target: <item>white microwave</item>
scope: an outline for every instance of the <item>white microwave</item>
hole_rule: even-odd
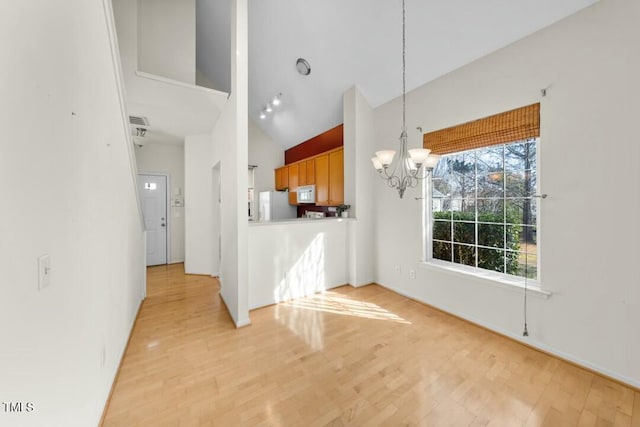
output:
[[[306,185],[304,186],[299,186],[296,191],[297,191],[297,204],[311,204],[315,203],[315,185]]]

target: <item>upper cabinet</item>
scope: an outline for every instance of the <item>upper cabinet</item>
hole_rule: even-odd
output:
[[[337,206],[344,203],[344,172],[343,149],[339,148],[281,167],[275,170],[276,190],[280,191],[289,189],[289,204],[297,204],[297,187],[305,185],[316,185],[316,205],[327,206]]]
[[[329,153],[329,205],[342,205],[344,202],[344,153],[343,148]]]
[[[329,205],[329,154],[325,154],[315,157],[315,167],[316,205]]]
[[[343,148],[337,150],[333,150],[326,154],[315,157],[315,174],[316,196],[316,205],[331,206],[336,206],[344,203],[344,171]]]
[[[289,166],[282,166],[282,167],[275,169],[275,189],[278,191],[283,191],[289,188]]]
[[[306,180],[304,185],[311,185],[315,184],[315,160],[312,158],[305,161],[304,162],[306,166]]]
[[[296,192],[299,185],[299,175],[300,169],[298,163],[288,166],[288,172],[289,204],[293,205],[297,204],[297,194]]]

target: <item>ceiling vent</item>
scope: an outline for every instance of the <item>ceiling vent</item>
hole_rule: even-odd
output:
[[[129,118],[130,124],[138,126],[144,126],[148,127],[149,123],[147,118],[143,116],[129,116]]]

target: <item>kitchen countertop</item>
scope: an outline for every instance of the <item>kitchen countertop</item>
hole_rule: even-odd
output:
[[[249,221],[249,225],[254,226],[270,225],[293,224],[317,223],[322,222],[339,222],[353,220],[356,218],[328,217],[320,219],[300,218],[293,218],[279,219],[267,221]]]

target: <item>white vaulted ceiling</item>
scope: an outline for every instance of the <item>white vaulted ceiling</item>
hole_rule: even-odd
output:
[[[249,115],[262,129],[286,149],[342,123],[342,93],[355,84],[374,108],[401,95],[401,0],[249,0]],[[505,46],[596,2],[590,0],[406,0],[407,26],[407,87],[408,91]],[[220,90],[229,92],[229,30],[230,0],[197,0],[197,68]],[[280,92],[284,93],[282,105],[264,120],[259,119],[260,111],[269,98]],[[305,57],[311,65],[311,74],[305,78],[296,72],[295,62],[298,57]]]

